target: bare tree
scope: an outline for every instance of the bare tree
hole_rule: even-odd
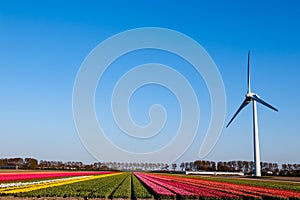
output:
[[[177,167],[177,164],[176,163],[172,163],[172,170],[175,171]]]
[[[185,165],[183,161],[180,165],[181,171],[185,171],[184,170]]]
[[[216,164],[213,160],[211,163],[211,169],[212,171],[216,171]]]

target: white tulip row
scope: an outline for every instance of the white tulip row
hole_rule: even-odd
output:
[[[0,184],[0,188],[8,188],[12,187],[27,186],[39,184],[49,183],[53,182],[69,180],[88,177],[90,176],[73,176],[75,177],[60,178],[56,179],[44,180],[40,181],[24,182],[18,182],[8,183],[4,183]]]

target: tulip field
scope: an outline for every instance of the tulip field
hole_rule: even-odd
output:
[[[34,172],[30,173],[0,173],[0,196],[31,197],[62,197],[66,198],[71,197],[75,197],[87,199],[98,198],[115,199],[300,199],[300,183],[288,183],[264,181],[256,180],[252,181],[240,181],[232,179],[212,178],[197,176],[192,176],[152,173],[137,172]]]
[[[45,172],[41,172],[39,173],[1,173],[0,176],[0,183],[2,182],[15,181],[20,180],[24,180],[43,179],[55,178],[66,177],[78,176],[91,175],[102,174],[107,173],[109,172]]]

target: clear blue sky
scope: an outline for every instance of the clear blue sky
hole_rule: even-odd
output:
[[[261,149],[261,157],[263,161],[299,163],[300,141],[299,123],[300,107],[298,102],[300,79],[300,22],[299,1],[195,1],[10,1],[0,0],[0,131],[0,157],[28,156],[48,160],[81,160],[85,162],[94,162],[95,160],[84,148],[77,135],[72,113],[72,94],[74,81],[81,64],[90,51],[102,41],[115,34],[130,29],[142,27],[162,27],[172,29],[188,35],[203,46],[215,62],[222,76],[227,96],[227,123],[243,100],[246,92],[246,73],[247,51],[251,50],[252,89],[268,102],[280,110],[276,113],[261,106],[258,106]],[[205,159],[212,160],[252,160],[252,109],[249,105],[235,120],[229,128],[223,129],[221,137],[214,149]],[[199,149],[203,136],[198,136],[190,148],[179,161],[188,161],[197,159]],[[209,115],[205,108],[205,103],[209,97],[207,93],[199,107],[203,110],[200,123],[207,124]],[[133,106],[133,118],[140,119],[139,113],[135,114]],[[139,105],[147,107],[149,102]],[[174,126],[179,122],[175,117]],[[154,88],[149,88],[149,93],[153,92]],[[142,100],[137,93],[135,98]],[[163,92],[158,88],[158,93]],[[175,101],[173,106],[178,106]],[[139,123],[145,123],[142,119]]]

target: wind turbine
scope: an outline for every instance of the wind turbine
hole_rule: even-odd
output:
[[[248,77],[247,75],[248,81],[248,88],[245,100],[244,100],[239,108],[227,125],[226,128],[228,127],[241,110],[251,102],[253,103],[253,124],[254,144],[254,161],[255,169],[254,167],[255,176],[261,176],[260,156],[259,140],[258,133],[258,126],[257,113],[257,109],[256,102],[260,103],[267,107],[276,111],[278,111],[277,109],[272,106],[261,99],[256,93],[252,93],[251,91],[250,82],[250,50],[248,53]]]

